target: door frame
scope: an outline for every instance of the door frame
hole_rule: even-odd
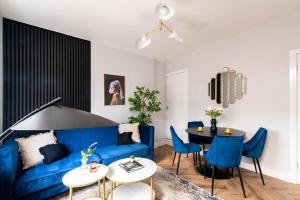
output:
[[[188,89],[189,83],[189,72],[188,68],[183,68],[185,69],[182,69],[175,71],[170,72],[165,75],[166,79],[166,85],[167,83],[167,78],[173,76],[183,73],[186,73],[187,77],[187,103],[186,107],[187,111],[187,115],[186,117],[188,121],[189,102],[188,104],[189,98],[189,93]],[[172,145],[172,141],[167,137],[167,135],[170,131],[170,127],[169,129],[167,122],[168,124],[168,117],[167,113],[166,114],[166,133],[165,137],[166,141],[167,144]],[[167,92],[166,90],[166,98],[168,98],[168,92],[168,88],[166,88]],[[166,106],[168,107],[168,99],[166,101]],[[168,108],[167,109],[166,107],[166,112],[167,112],[168,112]]]
[[[290,178],[291,182],[299,184],[300,182],[300,171],[299,167],[300,159],[300,73],[299,69],[300,65],[298,64],[297,59],[298,55],[300,55],[300,49],[296,49],[289,52],[289,89],[290,93],[289,97],[289,115],[290,119],[289,123],[290,143],[290,153],[289,158],[290,164],[289,162],[290,168]]]

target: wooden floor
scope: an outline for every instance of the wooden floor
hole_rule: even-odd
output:
[[[241,171],[246,191],[247,199],[279,200],[292,199],[296,199],[300,200],[300,185],[291,184],[277,179],[266,176],[264,176],[266,185],[263,186],[259,175],[254,172],[242,169]],[[239,180],[237,171],[235,170],[234,178],[226,180],[215,180],[215,195],[216,195],[227,200],[244,199],[242,191]],[[204,189],[210,192],[211,184],[211,180],[212,179],[208,178],[204,180],[203,176],[198,173],[195,169],[193,163],[192,154],[187,157],[182,155],[180,165],[179,175]],[[176,166],[174,163],[174,167],[171,166],[174,153],[172,147],[168,145],[164,145],[155,149],[155,160],[158,165],[166,169],[175,173],[176,171]],[[177,164],[177,158],[175,162]]]

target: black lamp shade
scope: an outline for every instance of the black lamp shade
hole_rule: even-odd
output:
[[[10,128],[10,130],[60,130],[82,128],[108,127],[118,125],[118,123],[100,116],[83,111],[68,107],[51,105],[51,106],[46,108],[38,112],[27,118],[15,125]]]

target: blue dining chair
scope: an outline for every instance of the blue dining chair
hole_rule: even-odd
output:
[[[202,121],[192,121],[188,122],[188,128],[195,128],[200,127],[204,127],[204,125]]]
[[[265,184],[259,161],[259,159],[261,156],[263,152],[267,135],[267,129],[261,127],[250,140],[245,143],[243,148],[242,155],[253,159],[253,161],[256,173],[257,173],[256,163],[256,161],[258,166],[261,178],[263,185],[265,185]]]
[[[241,173],[239,168],[241,160],[241,156],[243,147],[243,143],[244,137],[240,137],[220,136],[215,136],[211,145],[208,151],[204,153],[204,158],[207,162],[212,168],[212,176],[211,195],[213,196],[214,185],[215,173],[215,167],[228,168],[226,169],[233,168],[237,168],[238,170],[240,181],[245,199],[247,197],[246,196],[242,178]]]
[[[188,123],[188,128],[193,128],[204,127],[204,125],[202,121],[191,121],[189,122]],[[189,143],[194,143],[201,144],[202,146],[203,152],[204,150],[204,142],[199,141],[199,139],[196,141],[194,141],[194,139],[191,134],[188,134]],[[194,166],[195,164],[196,166],[199,159],[200,168],[201,166],[201,162],[200,153],[198,156],[193,154],[194,162]],[[188,153],[187,156],[188,158]],[[196,156],[196,160],[195,158]]]
[[[177,154],[178,152],[179,156],[177,166],[176,174],[178,174],[180,162],[181,154],[196,153],[200,153],[201,149],[201,148],[199,145],[191,143],[184,143],[178,136],[173,126],[170,126],[170,130],[172,138],[173,146],[175,152],[174,155],[172,165],[173,167],[174,163]]]

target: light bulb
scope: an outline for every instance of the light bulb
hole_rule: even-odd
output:
[[[137,38],[135,45],[137,49],[142,49],[148,46],[148,44],[149,46],[151,42],[151,38],[144,34],[142,35],[141,36]]]
[[[174,13],[174,9],[164,4],[161,3],[157,5],[155,9],[155,13],[157,14],[159,18],[163,20],[167,20],[173,17]]]
[[[183,42],[183,39],[177,34],[175,30],[171,30],[173,31],[169,34],[168,38],[174,39],[179,42]]]

